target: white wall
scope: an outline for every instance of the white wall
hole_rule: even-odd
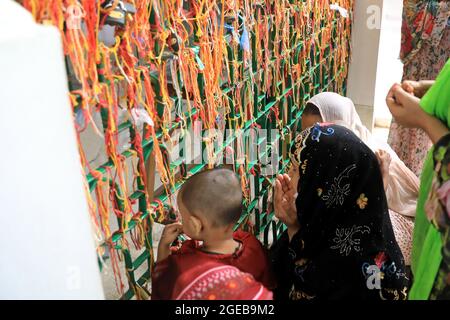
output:
[[[11,0],[1,0],[0,5],[0,91],[0,133],[2,148],[0,160],[0,217],[2,224],[0,235],[0,299],[104,299],[92,232],[83,185],[82,174],[68,93],[67,81],[59,32],[53,27],[36,25],[27,11]]]
[[[384,101],[388,90],[392,83],[400,80],[402,71],[398,60],[400,45],[402,0],[355,0],[354,21],[352,33],[352,57],[349,68],[348,87],[348,95],[354,102],[363,122],[369,129],[373,128],[376,119],[384,119],[383,123],[390,122],[390,115]]]
[[[380,37],[380,45],[378,59],[377,75],[375,93],[374,113],[375,125],[385,127],[389,127],[391,122],[392,117],[386,104],[385,99],[386,95],[393,83],[401,81],[403,70],[403,65],[399,57],[401,42],[401,33],[403,0],[390,0],[384,2],[383,6],[382,25]]]

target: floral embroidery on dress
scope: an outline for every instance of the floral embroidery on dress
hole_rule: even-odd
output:
[[[250,284],[255,280],[250,274],[244,274],[236,268],[228,266],[219,266],[221,267],[216,267],[209,270],[200,275],[195,281],[190,284],[178,295],[176,299],[187,300],[221,300],[234,294],[239,294],[246,290],[246,285]]]
[[[442,247],[441,251],[442,257],[442,262],[434,282],[433,288],[430,294],[430,300],[450,300],[450,209],[450,135],[449,133],[437,142],[433,153],[433,157],[435,168],[432,185],[429,196],[425,205],[425,210],[427,217],[431,222],[440,232],[442,241]]]
[[[380,290],[379,293],[381,299],[384,300],[406,300],[407,296],[407,287],[404,287],[402,291],[395,289],[388,289],[388,288]]]
[[[445,159],[447,148],[441,147],[436,150],[434,155],[435,165],[435,170],[431,189],[425,205],[425,210],[428,220],[434,224],[437,228],[442,230],[447,227],[447,221],[450,217],[450,177],[448,167],[448,165],[442,165]]]
[[[345,197],[350,193],[350,183],[342,185],[341,184],[344,179],[348,179],[350,177],[350,173],[355,169],[357,165],[353,164],[344,169],[344,170],[336,179],[335,177],[331,187],[327,194],[322,197],[323,200],[326,201],[326,205],[328,208],[334,205],[343,205]]]
[[[306,269],[307,268],[301,267],[303,266],[298,266],[296,265],[294,269],[294,273],[296,274],[298,278],[301,282],[305,282],[303,275],[303,274]]]
[[[438,187],[438,183],[436,179],[433,179],[432,186],[429,195],[425,204],[425,210],[427,217],[427,219],[431,222],[439,229],[439,225],[442,225],[442,219],[444,215],[444,210],[439,200],[438,193],[437,194]]]
[[[320,142],[320,137],[322,134],[326,136],[329,136],[335,133],[333,128],[327,128],[325,132],[321,130],[321,126],[318,124],[317,124],[313,127],[312,131],[311,138],[313,141]]]
[[[308,128],[299,133],[296,137],[294,143],[295,147],[295,151],[292,154],[290,158],[292,163],[297,166],[300,166],[301,160],[301,153],[304,148],[305,148],[307,139],[309,136],[311,132],[311,128]]]
[[[450,220],[450,180],[446,182],[437,190],[438,199],[439,198],[444,207],[447,212],[447,215]]]
[[[361,238],[354,237],[357,233],[361,234],[370,233],[370,229],[367,225],[360,226],[356,226],[354,225],[350,228],[336,228],[336,237],[332,241],[336,244],[332,246],[331,249],[339,250],[339,253],[348,256],[353,250],[357,252],[361,250],[360,244],[361,242]]]
[[[308,161],[308,159],[306,159],[301,166],[302,172],[304,174],[305,174]]]
[[[306,271],[307,267],[308,260],[303,258],[303,259],[298,260],[295,262],[295,266],[294,271],[295,273],[302,282],[304,282],[305,281],[303,275],[304,272]]]
[[[295,286],[292,286],[292,288],[289,294],[290,299],[293,300],[311,300],[315,298],[315,296],[306,294],[305,292],[299,290],[295,290]]]
[[[288,253],[292,260],[294,260],[296,257],[296,253],[294,249],[293,251],[293,249],[289,247],[288,249]]]
[[[392,262],[388,264],[386,260],[380,263],[380,262],[375,260],[375,265],[378,269],[381,275],[380,279],[395,279],[393,278],[399,279],[402,277],[406,277],[406,273],[403,270],[399,269],[393,261]],[[370,275],[368,271],[370,266],[372,266],[368,263],[364,263],[363,266],[363,273],[366,277]]]
[[[361,210],[365,209],[368,203],[368,199],[365,195],[363,192],[357,200],[357,204]]]
[[[380,267],[386,262],[388,257],[387,256],[385,252],[382,252],[378,253],[374,260],[378,268],[382,268]]]

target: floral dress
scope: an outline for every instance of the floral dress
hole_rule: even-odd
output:
[[[400,57],[404,64],[403,75],[403,80],[434,80],[450,56],[450,29],[449,25],[450,9],[450,1],[438,1],[434,0],[428,1],[404,0],[403,22],[402,29],[402,43]],[[432,144],[426,134],[420,129],[411,129],[402,127],[393,120],[390,130],[388,142],[401,159],[418,177],[422,170],[424,160]]]
[[[435,167],[435,174],[431,191],[425,207],[428,218],[433,224],[442,234],[442,255],[443,259],[430,296],[431,300],[440,299],[450,299],[450,133],[441,139],[436,145],[433,156]]]

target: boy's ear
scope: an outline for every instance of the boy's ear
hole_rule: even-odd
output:
[[[192,236],[195,238],[198,238],[201,234],[203,230],[204,227],[202,221],[197,217],[193,215],[192,214],[189,218],[189,222],[192,228],[192,232],[193,232]]]

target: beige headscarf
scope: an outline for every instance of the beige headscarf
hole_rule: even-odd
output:
[[[380,141],[373,137],[370,131],[363,125],[359,116],[351,99],[342,96],[336,93],[330,92],[325,92],[314,96],[308,102],[316,106],[319,109],[323,122],[330,122],[347,127],[351,130],[374,151],[381,150],[388,152],[391,156],[391,162],[389,170],[390,177],[388,186],[386,192],[389,209],[405,216],[411,217],[415,216],[419,186],[419,179],[398,157],[386,142]]]

